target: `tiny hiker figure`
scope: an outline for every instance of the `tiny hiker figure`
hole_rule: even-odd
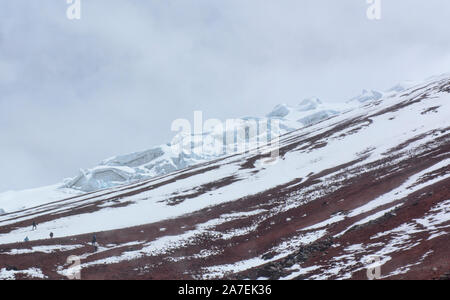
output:
[[[29,239],[27,235],[24,240],[25,243],[29,242]]]
[[[53,232],[50,232],[50,238],[52,239],[54,235]]]
[[[36,230],[37,228],[36,222],[34,221],[33,220],[32,229],[32,230]]]
[[[98,249],[97,242],[96,234],[94,234],[92,238],[92,244],[94,248],[94,252],[97,252]]]

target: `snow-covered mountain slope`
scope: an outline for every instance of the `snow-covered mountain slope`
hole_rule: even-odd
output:
[[[215,153],[212,148],[216,141],[222,142],[224,137],[231,131],[238,129],[246,124],[236,124],[232,129],[223,129],[215,128],[203,131],[201,139],[196,143],[195,135],[187,136],[179,132],[170,143],[152,148],[148,150],[114,157],[105,160],[95,167],[87,170],[81,170],[79,175],[71,179],[66,180],[64,187],[89,192],[138,181],[165,174],[220,157],[223,153]],[[276,106],[273,111],[265,118],[247,117],[242,120],[254,119],[258,121],[265,120],[269,122],[273,120],[279,120],[279,130],[274,131],[274,135],[281,135],[304,126],[314,124],[352,107],[347,104],[324,104],[316,98],[302,100],[298,105],[292,107],[284,104]],[[202,148],[202,151],[178,151],[177,145],[190,144],[194,143],[191,149]],[[228,145],[228,149],[235,149],[235,145]],[[250,136],[250,139],[258,137]],[[237,139],[234,143],[240,143]]]
[[[192,143],[196,140],[195,135],[187,136],[182,133],[175,135],[171,142],[164,145],[157,146],[148,150],[117,156],[104,160],[97,166],[87,170],[81,169],[76,177],[65,180],[62,188],[74,189],[85,192],[91,192],[119,185],[140,181],[165,174],[214,159],[224,155],[213,152],[213,146],[218,141],[222,142],[224,136],[230,133],[231,129],[214,128],[204,131],[199,142],[192,145],[192,149],[202,148],[201,151],[179,152],[175,146],[179,144],[184,145]],[[395,86],[384,92],[363,90],[361,94],[345,102],[323,103],[319,98],[310,98],[302,100],[296,105],[292,106],[285,104],[277,105],[265,118],[249,117],[243,118],[243,120],[265,120],[269,123],[271,119],[279,121],[279,128],[272,133],[276,135],[282,135],[297,129],[315,124],[330,117],[358,107],[366,102],[377,101],[384,97],[390,97],[418,83],[407,81]],[[235,125],[237,131],[246,124],[239,123]],[[238,148],[234,145],[227,145],[229,149]],[[235,144],[242,142],[237,139]],[[259,138],[253,136],[249,138]]]
[[[263,147],[258,151],[231,155],[139,182],[60,200],[0,216],[0,276],[51,278],[65,278],[69,271],[66,258],[73,254],[80,258],[82,279],[117,279],[138,278],[157,279],[198,278],[301,279],[366,279],[367,267],[380,266],[380,278],[430,279],[450,276],[450,262],[448,256],[450,224],[450,76],[437,78],[314,124],[286,134],[279,139],[279,159],[270,158],[274,145]],[[100,245],[96,253],[89,243],[94,232]],[[38,223],[37,230],[31,231],[32,220]],[[55,234],[55,239],[47,239],[50,232]],[[28,235],[29,243],[20,242]]]

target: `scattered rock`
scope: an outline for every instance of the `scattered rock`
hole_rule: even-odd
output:
[[[18,268],[14,266],[7,265],[6,268],[7,271],[18,271]]]
[[[439,280],[450,280],[450,271],[448,272],[443,275],[439,277]]]
[[[324,239],[305,246],[300,247],[296,252],[290,255],[285,258],[275,262],[271,262],[263,266],[253,269],[250,274],[237,276],[231,279],[255,279],[263,277],[272,280],[277,280],[289,274],[290,273],[284,270],[291,267],[295,264],[299,264],[306,261],[312,256],[316,254],[317,252],[328,253],[327,251],[333,244],[333,239],[330,237]],[[263,259],[270,259],[274,257],[276,253],[268,253],[262,256]]]
[[[271,252],[269,253],[265,253],[267,254],[262,255],[262,259],[267,260],[272,259],[275,255],[275,253]]]

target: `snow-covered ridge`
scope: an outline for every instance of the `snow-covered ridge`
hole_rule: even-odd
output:
[[[220,157],[211,150],[218,140],[222,143],[224,135],[229,134],[215,128],[204,133],[200,144],[194,144],[193,147],[201,147],[203,151],[193,151],[189,153],[177,151],[172,147],[175,142],[181,144],[190,144],[194,139],[190,136],[186,136],[181,133],[176,134],[171,142],[164,145],[157,146],[147,150],[113,157],[102,161],[99,165],[87,170],[82,169],[76,177],[64,180],[63,187],[86,192],[91,192],[123,184],[130,183],[162,175]],[[279,130],[277,134],[282,135],[305,126],[313,125],[331,117],[356,108],[364,104],[379,100],[384,97],[393,96],[415,85],[412,81],[398,84],[385,92],[363,90],[361,94],[347,101],[326,103],[315,97],[304,99],[295,105],[279,104],[269,113],[264,118],[252,117],[243,118],[243,120],[253,119],[258,120],[279,120]],[[236,147],[228,145],[228,149]],[[250,136],[250,139],[258,137]],[[238,140],[234,143],[242,142]]]
[[[148,150],[112,157],[103,161],[99,165],[87,170],[82,169],[76,177],[65,180],[63,187],[88,192],[95,191],[127,183],[143,180],[165,174],[220,157],[221,155],[216,154],[211,149],[217,141],[223,142],[223,137],[228,133],[213,129],[204,133],[200,143],[192,145],[195,147],[201,147],[202,151],[180,152],[175,150],[172,146],[175,142],[183,145],[191,143],[194,138],[178,133],[173,139],[171,143],[154,147]],[[279,130],[277,134],[282,135],[304,126],[314,124],[355,106],[339,103],[324,104],[318,98],[310,98],[302,101],[294,106],[283,104],[278,105],[264,118],[247,117],[241,120],[253,119],[270,121],[275,119],[279,121]],[[228,145],[228,150],[236,147]],[[251,139],[256,137],[250,135]],[[235,143],[239,143],[238,139]]]

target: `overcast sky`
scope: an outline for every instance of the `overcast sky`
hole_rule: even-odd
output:
[[[357,95],[363,88],[386,89],[404,80],[417,80],[450,71],[450,0],[382,0],[382,20],[372,22],[366,18],[367,0],[81,0],[82,8],[81,20],[69,21],[66,17],[67,0],[1,0],[0,7],[0,191],[29,188],[60,182],[63,178],[75,176],[80,168],[88,168],[111,156],[145,149],[172,140],[170,125],[175,118],[193,118],[193,110],[202,110],[205,118],[219,118],[266,115],[277,103],[294,103],[315,95],[325,101],[342,101]]]

